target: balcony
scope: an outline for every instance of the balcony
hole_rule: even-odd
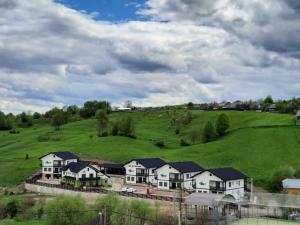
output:
[[[141,172],[136,172],[136,176],[141,176],[145,177],[149,175],[148,174]]]
[[[222,192],[226,191],[226,188],[224,187],[211,186],[208,188],[212,191]]]
[[[171,177],[170,175],[169,179],[170,181],[177,182],[181,182],[184,180],[182,178],[175,176],[176,177]]]

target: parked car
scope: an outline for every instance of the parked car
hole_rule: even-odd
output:
[[[123,192],[133,193],[137,191],[137,190],[133,188],[124,187],[120,190]]]

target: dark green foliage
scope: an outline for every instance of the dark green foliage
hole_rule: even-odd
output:
[[[24,112],[22,113],[21,114],[17,116],[18,124],[19,127],[26,128],[31,127],[33,123],[32,121],[32,117],[28,115]]]
[[[85,101],[83,108],[80,109],[79,113],[81,117],[85,118],[89,118],[95,116],[96,112],[101,109],[106,111],[109,114],[111,111],[111,107],[109,102],[105,101],[87,101],[86,103]]]
[[[164,148],[166,146],[164,140],[160,139],[156,140],[154,140],[154,145],[160,148]]]
[[[119,134],[120,126],[120,122],[118,119],[116,122],[115,120],[112,124],[112,132],[111,130],[112,136],[117,136]]]
[[[229,119],[227,115],[223,113],[224,114],[220,114],[217,119],[216,124],[216,131],[217,135],[221,137],[221,136],[225,135],[230,126],[230,124]]]
[[[25,156],[25,160],[28,160],[29,158],[29,154],[26,154]]]
[[[265,98],[263,103],[266,104],[273,104],[274,102],[272,96],[268,95],[270,96],[268,96]]]
[[[59,112],[55,113],[52,117],[51,122],[52,126],[56,129],[54,130],[60,130],[60,127],[68,122],[68,117],[67,113],[63,112]]]
[[[98,124],[97,123],[98,135],[100,137],[107,136],[108,134],[107,130],[108,124],[108,119],[107,112],[105,110],[101,109],[99,110],[97,110],[95,117],[96,117]]]
[[[215,129],[212,123],[211,122],[207,122],[204,128],[203,135],[203,142],[205,143],[213,141],[216,139],[216,134]]]
[[[12,127],[10,120],[6,117],[4,113],[0,111],[0,130],[10,130]]]
[[[292,167],[288,166],[284,167],[281,167],[274,171],[274,172],[271,178],[270,183],[270,187],[272,191],[276,191],[278,192],[282,190],[282,181],[287,178],[294,178],[295,176],[295,171]]]
[[[66,196],[59,196],[50,202],[49,202],[45,209],[46,218],[49,225],[80,225],[84,224],[89,220],[88,219],[89,214],[85,211],[87,211],[87,207],[84,201],[78,196],[74,197]],[[60,212],[58,213],[52,213],[54,212]]]
[[[12,134],[19,134],[20,132],[20,131],[13,129],[14,130],[10,130],[9,133]]]
[[[42,116],[40,113],[36,112],[33,114],[33,119],[40,119]]]
[[[190,140],[191,140],[193,144],[196,144],[194,143],[200,139],[200,132],[196,130],[192,130],[194,131],[189,132],[188,136]]]
[[[129,138],[133,138],[137,137],[135,135],[135,125],[133,119],[131,117],[127,117],[127,118],[121,120],[120,125],[119,135],[122,136],[131,137]]]
[[[190,146],[190,145],[186,140],[182,139],[180,141],[180,146],[186,147],[184,146]]]
[[[5,208],[5,211],[8,217],[13,218],[17,215],[19,208],[19,203],[14,199],[12,199],[12,200],[8,202]]]
[[[187,103],[187,108],[189,109],[193,109],[194,105],[192,102],[188,102],[190,103]]]

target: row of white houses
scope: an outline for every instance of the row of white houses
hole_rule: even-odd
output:
[[[119,174],[123,175],[126,184],[137,185],[148,185],[159,190],[181,190],[191,192],[230,195],[237,199],[243,197],[246,183],[247,176],[241,172],[231,167],[224,168],[206,169],[193,162],[174,162],[168,163],[159,158],[152,158],[134,159],[122,165],[116,164],[108,164],[103,171],[102,166],[94,163],[90,163],[80,162],[77,156],[70,152],[52,152],[40,158],[42,162],[42,179],[60,179],[62,183],[70,184],[76,186],[104,186],[110,183],[109,179],[111,172],[117,170]]]
[[[175,190],[177,189],[192,192],[232,195],[235,199],[239,199],[244,196],[247,176],[241,172],[231,167],[224,168],[206,169],[193,162],[176,162],[168,163],[159,158],[149,158],[145,159],[135,159],[130,161],[124,165],[125,171],[125,182],[128,184],[146,184],[157,187],[160,190]]]

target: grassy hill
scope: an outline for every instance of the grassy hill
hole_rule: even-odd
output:
[[[184,127],[180,135],[176,135],[173,128],[168,127],[170,118],[165,111],[145,112],[112,113],[109,117],[111,121],[124,116],[130,115],[135,120],[137,140],[123,137],[97,137],[94,118],[66,124],[60,131],[55,131],[50,125],[35,125],[31,128],[21,129],[19,134],[11,134],[7,131],[0,132],[0,186],[15,186],[38,169],[40,164],[38,157],[51,151],[72,151],[81,157],[98,158],[120,162],[124,162],[137,157],[161,157],[167,161],[192,160],[197,162],[204,167],[234,166],[254,178],[257,184],[264,186],[275,168],[282,166],[289,165],[299,168],[300,146],[300,126],[294,126],[292,115],[268,113],[227,111],[225,112],[229,117],[232,124],[228,135],[214,142],[205,144],[200,142],[188,147],[181,147],[179,143],[181,138],[186,138],[190,130],[198,129],[200,132],[207,121],[214,121],[221,112],[197,111],[192,111],[194,118],[192,123]],[[155,146],[151,140],[163,139],[168,147],[161,149]],[[30,158],[25,161],[25,154],[29,154]]]

